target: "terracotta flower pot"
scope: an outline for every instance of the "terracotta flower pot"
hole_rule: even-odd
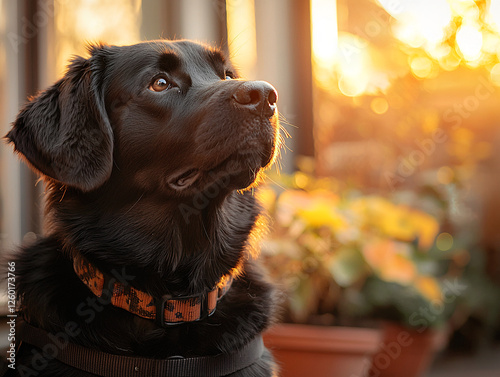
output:
[[[446,338],[446,331],[442,331],[427,329],[424,331],[420,331],[409,329],[397,324],[388,322],[383,324],[384,338],[379,350],[373,357],[369,377],[418,377],[423,375],[430,365],[436,353],[445,346]]]
[[[379,347],[382,337],[382,331],[375,329],[340,327],[322,327],[305,325],[285,324],[277,324],[264,334],[264,340],[266,345],[271,351],[281,367],[281,377],[302,377],[306,376],[323,377],[362,377],[367,376],[371,359]]]

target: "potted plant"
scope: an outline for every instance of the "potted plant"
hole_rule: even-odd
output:
[[[263,247],[263,256],[273,277],[284,290],[282,303],[284,323],[274,327],[265,336],[266,345],[272,349],[275,356],[282,365],[282,377],[288,377],[310,375],[319,376],[363,376],[363,369],[377,350],[382,336],[381,331],[376,328],[347,327],[331,326],[339,322],[334,312],[341,293],[341,287],[332,277],[332,273],[326,261],[330,262],[330,251],[335,246],[327,225],[335,227],[337,219],[333,216],[317,219],[314,213],[301,214],[304,221],[297,221],[297,213],[283,203],[296,204],[298,208],[311,208],[315,209],[337,199],[331,193],[323,192],[313,197],[306,193],[285,190],[274,204],[274,208],[268,207],[275,219],[272,236],[265,240]],[[267,203],[274,200],[272,191],[263,191],[261,197],[268,196]],[[343,278],[349,280],[348,276]]]
[[[307,359],[317,365],[316,356],[306,355],[305,347],[310,345],[310,339],[298,340],[307,330],[300,326],[298,335],[289,335],[300,325],[315,326],[312,331],[324,337],[330,331],[340,330],[340,334],[350,327],[368,336],[372,343],[371,348],[364,343],[363,357],[350,365],[341,364],[351,359],[345,355],[353,349],[347,339],[336,348],[332,346],[330,351],[338,351],[340,358],[329,357],[332,364],[327,375],[344,376],[392,376],[392,369],[415,358],[414,367],[406,365],[403,375],[410,377],[410,370],[414,370],[414,376],[420,375],[430,362],[433,350],[444,343],[435,335],[444,333],[436,328],[444,329],[460,297],[461,278],[459,262],[467,259],[467,250],[450,247],[450,234],[440,231],[439,216],[374,195],[365,196],[353,191],[337,189],[335,180],[317,180],[300,172],[293,176],[281,178],[279,184],[269,186],[260,192],[260,198],[270,215],[270,232],[263,244],[263,255],[271,275],[283,288],[283,325],[275,327],[265,339],[283,364],[283,376],[298,376],[304,373],[299,364],[300,359]],[[376,329],[367,326],[382,322],[383,335],[381,340]],[[302,349],[288,352],[285,348],[300,344]]]

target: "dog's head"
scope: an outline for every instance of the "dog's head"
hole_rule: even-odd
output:
[[[187,41],[153,41],[122,47],[98,45],[89,48],[91,56],[87,59],[78,57],[73,60],[66,74],[61,80],[29,102],[20,113],[7,138],[32,167],[50,179],[85,192],[96,190],[115,176],[128,186],[141,190],[161,191],[173,195],[188,195],[202,190],[216,183],[228,190],[247,188],[255,181],[260,171],[271,164],[278,150],[277,92],[270,84],[260,81],[242,81],[220,51],[200,44]]]

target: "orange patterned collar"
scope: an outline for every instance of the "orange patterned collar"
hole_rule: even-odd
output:
[[[114,273],[115,277],[102,272],[81,255],[76,255],[73,262],[73,266],[77,275],[88,288],[98,297],[116,307],[121,308],[141,317],[154,320],[161,326],[197,321],[205,318],[215,312],[218,300],[230,289],[233,278],[225,275],[213,289],[196,295],[184,296],[177,296],[165,295],[159,299],[133,287],[120,275]]]

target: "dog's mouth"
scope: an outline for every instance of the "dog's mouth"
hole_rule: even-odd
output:
[[[246,154],[234,153],[214,166],[199,168],[191,167],[175,172],[168,181],[168,185],[173,189],[178,192],[184,191],[195,186],[202,190],[208,186],[215,183],[227,187],[234,185],[242,189],[252,184],[260,171],[270,160],[266,158],[261,160],[260,158],[250,153]]]

